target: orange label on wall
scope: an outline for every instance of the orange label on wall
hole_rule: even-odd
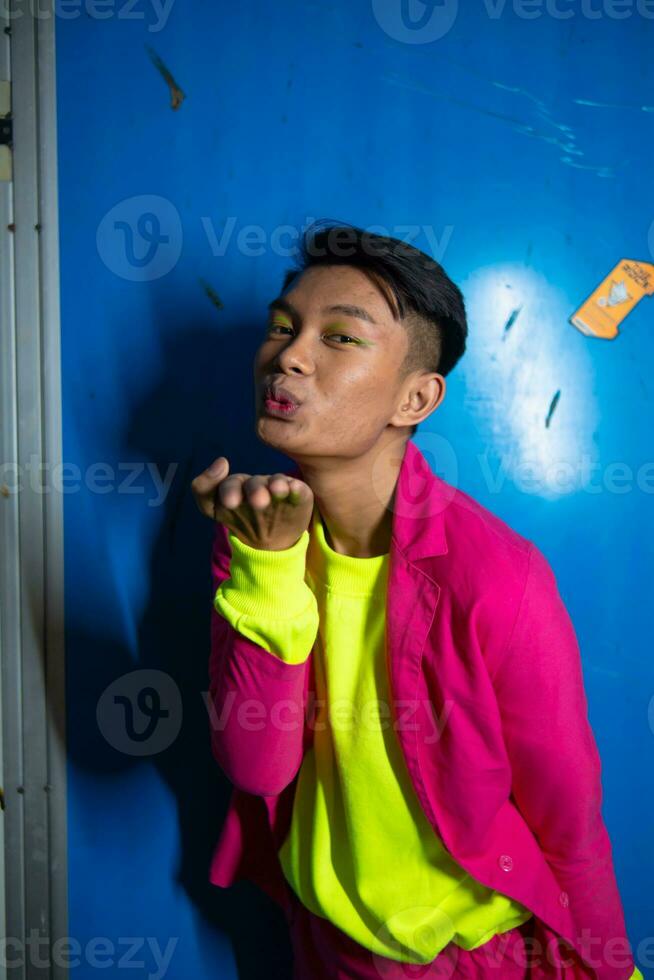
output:
[[[654,264],[626,259],[622,259],[582,305],[570,318],[570,322],[584,334],[604,339],[614,339],[619,333],[618,326],[644,295],[654,295]]]

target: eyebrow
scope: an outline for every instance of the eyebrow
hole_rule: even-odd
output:
[[[337,312],[347,316],[353,317],[375,324],[376,321],[373,318],[363,307],[349,304],[336,304],[323,309],[323,313],[333,312]]]
[[[335,304],[323,308],[322,313],[338,313],[360,319],[373,324],[377,323],[364,307],[348,304]],[[278,297],[268,304],[268,310],[280,309],[285,311],[292,316],[298,316],[298,311],[293,305],[282,297]]]

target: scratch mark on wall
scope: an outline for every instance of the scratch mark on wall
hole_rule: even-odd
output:
[[[521,304],[513,310],[509,316],[505,324],[503,333],[502,340],[504,340],[508,332],[512,327],[516,321],[523,307],[523,304]]]
[[[616,175],[611,167],[601,165],[581,164],[570,158],[574,156],[584,156],[584,152],[577,147],[575,131],[571,126],[559,122],[553,118],[549,109],[543,101],[524,88],[516,86],[510,86],[503,83],[494,81],[492,84],[496,87],[526,97],[536,105],[539,118],[560,132],[566,134],[567,141],[563,142],[557,138],[543,136],[539,137],[563,150],[565,155],[560,157],[560,161],[569,166],[590,171],[601,177],[611,177]],[[521,131],[525,135],[536,135],[532,126],[526,126]]]
[[[542,100],[535,96],[527,90],[518,86],[512,86],[496,81],[492,81],[493,86],[514,93],[523,95],[535,103],[542,112],[548,112],[546,104]]]
[[[514,131],[526,136],[540,140],[563,152],[559,159],[564,165],[575,166],[572,156],[584,156],[584,152],[576,145],[576,139],[572,127],[554,120],[543,103],[530,93],[517,87],[505,86],[501,83],[493,82],[495,86],[526,96],[538,105],[537,114],[541,120],[558,131],[558,135],[546,132],[543,128],[537,128],[516,117],[456,98],[448,94],[442,94],[392,75],[393,76],[381,76],[383,80],[393,85],[422,93],[434,98],[452,103],[461,107],[501,121],[510,125]],[[585,164],[583,168],[595,173],[597,176],[606,177],[615,176],[612,168],[602,165]]]
[[[580,169],[589,170],[595,172],[597,176],[604,177],[613,177],[616,175],[613,168],[606,166],[601,166],[585,165],[573,160],[570,158],[561,158],[563,162],[572,167]]]
[[[551,419],[558,403],[561,393],[558,389],[551,401],[545,422],[545,427],[549,427]]]
[[[608,108],[625,109],[632,109],[648,113],[654,113],[654,106],[644,105],[639,106],[626,104],[604,103],[583,99],[573,99],[574,104],[590,107]]]
[[[199,281],[203,287],[206,294],[215,306],[219,309],[223,309],[224,305],[217,293],[209,283],[200,277]]]
[[[448,95],[439,93],[417,84],[408,82],[395,76],[381,76],[383,80],[388,82],[396,86],[419,92],[440,100],[448,101],[452,103],[490,117],[513,124],[520,124],[520,120],[514,118],[456,98]]]
[[[150,46],[146,45],[146,48],[153,63],[169,86],[171,97],[171,108],[177,111],[186,95],[176,82],[172,74],[155,51]]]

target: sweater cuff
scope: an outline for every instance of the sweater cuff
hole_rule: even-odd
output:
[[[307,610],[307,589],[305,581],[306,554],[309,542],[309,533],[306,529],[295,544],[286,549],[272,551],[249,546],[228,529],[228,535],[232,551],[230,566],[230,577],[222,583],[220,590],[229,604],[241,614],[268,620],[275,619],[284,620],[294,618]]]

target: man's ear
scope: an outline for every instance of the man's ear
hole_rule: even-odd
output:
[[[446,392],[446,381],[444,376],[436,372],[415,372],[406,379],[398,409],[389,421],[389,424],[400,427],[416,425],[424,420],[436,410],[444,399]]]

